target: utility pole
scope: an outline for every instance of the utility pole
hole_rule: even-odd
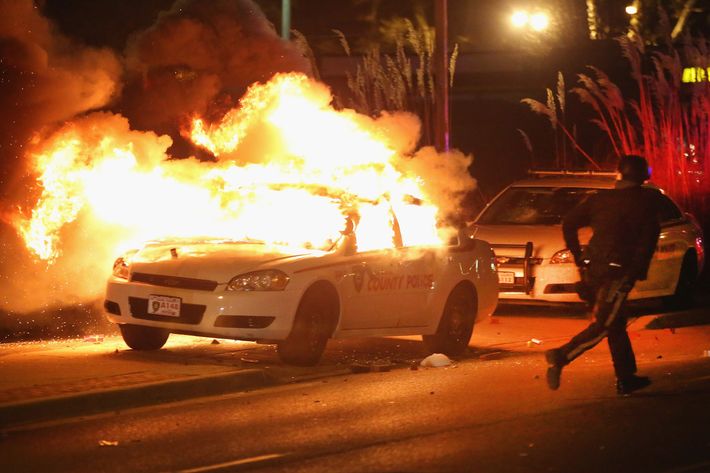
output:
[[[449,68],[447,0],[435,0],[435,45],[434,58],[435,98],[434,136],[435,146],[438,151],[448,151],[450,146],[450,123],[449,100]]]
[[[282,39],[286,40],[290,40],[291,18],[291,0],[282,0],[282,6],[281,29],[281,35]]]

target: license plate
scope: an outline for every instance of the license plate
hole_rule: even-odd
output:
[[[180,317],[181,298],[168,296],[154,295],[149,295],[148,302],[148,314],[176,317]]]
[[[515,273],[513,272],[500,272],[499,270],[498,274],[499,282],[500,284],[513,285],[515,284]]]

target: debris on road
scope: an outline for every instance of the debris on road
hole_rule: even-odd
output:
[[[363,373],[371,371],[369,365],[362,363],[355,363],[351,364],[350,368],[353,373]]]
[[[493,351],[495,352],[486,353],[479,355],[479,359],[483,360],[498,359],[502,357],[503,353],[502,351]]]
[[[251,358],[241,357],[240,360],[241,361],[245,363],[256,364],[260,363],[259,362],[259,360]]]
[[[535,338],[531,338],[531,339],[527,341],[527,347],[530,348],[536,345],[541,345],[542,343],[543,342],[539,339]]]
[[[382,362],[366,363],[355,362],[351,364],[350,367],[351,372],[356,373],[379,372],[388,372],[394,367],[393,363],[387,361]]]
[[[101,447],[115,447],[119,445],[119,443],[118,441],[106,440],[99,440],[98,445]]]
[[[221,343],[217,340],[217,339],[213,339],[211,342],[212,345],[217,345]]]
[[[425,367],[441,367],[448,366],[452,365],[452,360],[445,355],[440,353],[435,353],[423,359],[420,363],[420,366]]]

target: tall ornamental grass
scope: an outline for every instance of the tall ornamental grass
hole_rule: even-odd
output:
[[[624,154],[639,154],[647,158],[652,168],[652,181],[659,185],[684,208],[695,214],[707,229],[710,225],[710,84],[706,73],[698,72],[695,78],[705,80],[687,85],[682,82],[684,65],[699,67],[698,71],[708,71],[710,58],[707,39],[686,37],[680,46],[674,46],[669,43],[661,50],[649,51],[639,35],[618,37],[623,55],[627,60],[634,89],[632,98],[625,97],[620,88],[600,69],[588,65],[588,73],[578,74],[577,86],[569,90],[584,103],[592,107],[595,117],[592,122],[601,129],[609,141],[617,158]],[[549,89],[547,104],[530,99],[522,100],[536,112],[544,114],[549,118],[554,128],[561,126],[557,117],[561,105]],[[593,170],[597,167],[595,158],[585,153]],[[563,128],[566,137],[579,148],[572,134]]]
[[[435,81],[433,64],[435,37],[433,28],[425,26],[416,27],[408,20],[404,20],[405,30],[394,35],[394,52],[390,54],[383,53],[378,46],[370,47],[358,60],[355,70],[347,72],[347,85],[350,93],[345,99],[345,105],[367,115],[377,116],[384,111],[409,111],[419,116],[422,121],[423,142],[432,144],[434,135],[434,124],[432,120],[436,98]],[[456,44],[449,58],[449,82],[452,86],[458,49]],[[346,55],[351,56],[351,51],[348,41],[342,32],[334,30]]]

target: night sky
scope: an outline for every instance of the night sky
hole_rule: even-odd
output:
[[[172,156],[210,158],[182,140],[179,131],[187,116],[198,113],[215,118],[232,106],[251,82],[268,79],[275,71],[297,70],[310,72],[311,66],[293,46],[278,40],[281,16],[281,0],[229,1],[145,0],[141,1],[47,0],[1,0],[0,7],[5,14],[0,22],[0,101],[7,119],[0,126],[0,197],[12,200],[15,188],[29,186],[23,156],[26,143],[34,133],[91,110],[107,110],[125,115],[134,128],[168,134],[173,138]],[[623,85],[626,66],[611,38],[592,45],[586,38],[586,13],[583,1],[551,0],[544,2],[554,13],[555,29],[543,36],[512,34],[508,17],[515,7],[532,3],[507,0],[485,2],[449,1],[449,37],[452,44],[458,44],[463,62],[488,64],[486,71],[467,75],[465,66],[459,69],[452,93],[453,145],[475,156],[474,172],[479,172],[490,194],[533,163],[516,157],[527,153],[516,129],[522,129],[534,137],[541,156],[550,152],[550,139],[544,119],[535,116],[518,103],[524,97],[544,99],[545,87],[554,87],[558,69],[572,78],[588,64],[598,65]],[[342,30],[357,53],[374,45],[389,48],[387,28],[395,18],[409,18],[415,23],[433,24],[433,2],[426,0],[358,0],[340,1],[292,0],[292,27],[306,36],[318,59],[343,53],[333,29]],[[609,21],[609,37],[626,27],[622,1],[600,1],[600,14]],[[707,14],[694,13],[687,28],[697,33],[707,27]],[[325,77],[337,94],[342,93],[342,78]],[[512,62],[524,60],[523,73],[506,73]],[[509,176],[496,171],[501,158],[508,161]],[[111,91],[91,89],[102,80]],[[597,135],[580,136],[593,146]],[[505,56],[513,50],[525,55],[518,58]],[[708,0],[696,2],[701,11]]]
[[[30,136],[41,128],[90,110],[105,109],[126,115],[134,128],[170,134],[176,143],[171,151],[177,158],[201,153],[182,141],[178,131],[185,116],[197,112],[216,117],[232,104],[252,81],[265,79],[276,70],[308,70],[309,66],[295,49],[276,40],[281,18],[281,0],[223,1],[145,0],[141,1],[47,0],[37,1],[25,0],[3,0],[0,5],[5,14],[0,22],[0,102],[9,120],[0,125],[0,145],[3,151],[0,167],[1,196],[8,197],[24,174],[23,148]],[[534,37],[511,34],[508,17],[515,7],[532,3],[509,0],[482,2],[449,0],[449,39],[459,45],[461,54],[479,54],[484,62],[510,51],[520,50],[531,55],[532,72],[507,78],[492,72],[469,77],[461,75],[453,90],[453,126],[478,125],[485,127],[492,122],[507,124],[507,131],[492,135],[507,145],[519,127],[529,127],[532,134],[538,133],[540,125],[515,103],[525,97],[543,98],[545,88],[554,85],[557,69],[574,75],[590,62],[613,69],[624,62],[609,46],[581,49],[586,37],[586,13],[583,1],[549,0],[542,2],[554,12],[555,30],[544,36]],[[292,27],[305,35],[318,58],[343,52],[332,29],[342,30],[356,51],[376,45],[388,47],[386,30],[394,18],[406,18],[433,25],[433,2],[426,0],[358,0],[340,1],[292,0]],[[88,105],[62,89],[72,78],[41,70],[43,64],[26,59],[34,53],[47,55],[50,65],[64,68],[71,77],[75,69],[109,70],[107,74],[117,85],[110,97]],[[466,129],[454,134],[454,143],[465,151],[484,156],[494,151],[489,129],[478,138]],[[236,36],[213,34],[223,26],[220,21],[245,9],[255,10],[249,21],[258,17],[258,27],[244,30]],[[625,26],[624,1],[600,1],[600,14],[609,20],[610,36]],[[188,38],[180,32],[180,15],[193,16],[205,27]],[[707,25],[707,15],[693,14],[688,27],[697,32]],[[84,85],[99,79],[83,77]],[[82,98],[91,92],[74,90]],[[697,3],[698,8],[704,8],[705,0]],[[471,114],[474,107],[483,114]],[[540,142],[542,151],[549,143]],[[201,10],[213,10],[202,16]]]

